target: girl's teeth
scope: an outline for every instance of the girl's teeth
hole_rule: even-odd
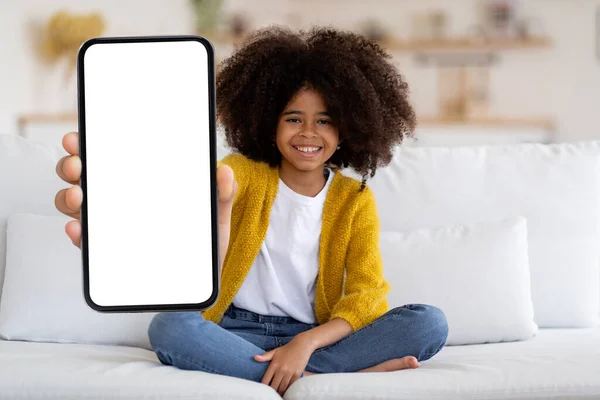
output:
[[[298,150],[303,152],[310,153],[318,151],[320,149],[317,147],[296,147]]]

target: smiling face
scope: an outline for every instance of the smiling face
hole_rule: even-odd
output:
[[[304,89],[298,92],[287,105],[279,118],[276,134],[276,144],[282,155],[282,168],[305,172],[322,170],[324,165],[334,153],[339,143],[339,132],[332,119],[328,114],[324,100],[320,94],[312,90]]]

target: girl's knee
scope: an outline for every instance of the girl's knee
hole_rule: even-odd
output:
[[[439,308],[431,305],[423,304],[410,304],[396,308],[389,312],[402,315],[410,319],[410,325],[414,330],[414,335],[424,341],[419,345],[422,356],[418,358],[420,361],[431,357],[440,351],[446,343],[449,329],[447,320],[443,311]]]
[[[412,314],[412,318],[414,318],[415,322],[429,327],[437,327],[442,335],[447,334],[448,326],[446,317],[443,311],[439,308],[431,305],[423,304],[409,304],[396,308],[390,311],[398,314],[405,313],[408,311]]]
[[[448,335],[449,328],[447,320],[444,312],[440,309],[434,306],[426,306],[427,308],[425,312],[426,316],[427,324],[429,326],[433,329],[433,335],[439,344],[438,352],[446,342]]]
[[[193,331],[197,331],[202,324],[206,322],[203,316],[197,312],[168,312],[166,313],[159,313],[154,316],[148,328],[148,337],[153,350],[169,348],[185,342],[185,337],[181,336],[188,336]]]
[[[446,317],[443,311],[439,308],[431,305],[427,305],[421,304],[422,305],[417,305],[420,309],[426,324],[430,326],[435,326],[439,328],[442,333],[447,330],[448,326]]]
[[[432,357],[442,349],[446,343],[449,329],[446,317],[443,311],[439,308],[434,306],[422,304],[414,305],[414,306],[417,311],[418,310],[420,322],[424,335],[425,343],[423,343],[423,355],[421,356],[419,361],[428,359]]]

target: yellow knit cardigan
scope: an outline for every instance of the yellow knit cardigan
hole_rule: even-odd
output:
[[[370,323],[388,311],[387,294],[390,286],[383,276],[383,267],[379,247],[379,223],[375,199],[371,190],[367,187],[359,192],[360,182],[336,172],[325,199],[320,239],[319,268],[316,287],[315,312],[318,323],[322,324],[335,318],[345,319],[355,331]],[[253,161],[239,154],[232,154],[225,157],[220,163],[230,166],[238,183],[238,189],[232,210],[230,243],[224,260],[221,278],[219,299],[211,308],[202,312],[206,319],[218,323],[234,298],[259,252],[267,231],[271,207],[277,194],[279,179],[278,169],[263,163]]]

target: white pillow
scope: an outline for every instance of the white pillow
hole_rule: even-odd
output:
[[[42,216],[21,213],[12,215],[8,220],[6,269],[2,301],[0,305],[0,337],[9,340],[17,340],[42,342],[98,344],[133,346],[150,349],[147,330],[154,313],[124,313],[114,314],[100,313],[90,308],[85,301],[83,295],[81,251],[71,243],[64,230],[65,223],[72,219],[65,216]]]
[[[60,180],[55,172],[55,166],[60,157],[67,154],[61,147],[60,141],[54,146],[38,142],[14,135],[0,134],[0,296],[4,274],[6,254],[6,225],[8,217],[16,212],[46,215],[60,215],[54,204],[55,195],[61,189],[70,185]]]
[[[381,233],[381,247],[385,273],[392,286],[388,299],[392,307],[418,303],[436,306],[445,313],[449,327],[447,345],[475,344],[523,340],[533,337],[538,329],[534,321],[533,304],[531,298],[527,242],[527,227],[525,218],[513,218],[497,222],[484,222],[476,224],[437,228],[432,230],[422,229],[408,233],[386,232]]]
[[[599,284],[600,278],[600,141],[546,145],[534,144],[448,148],[416,148],[408,147],[399,149],[390,165],[379,170],[369,184],[377,199],[382,231],[394,231],[405,232],[417,229],[500,220],[518,215],[526,217],[528,228],[528,241],[533,300],[536,321],[540,328],[552,328],[593,327],[598,325],[600,298]]]

